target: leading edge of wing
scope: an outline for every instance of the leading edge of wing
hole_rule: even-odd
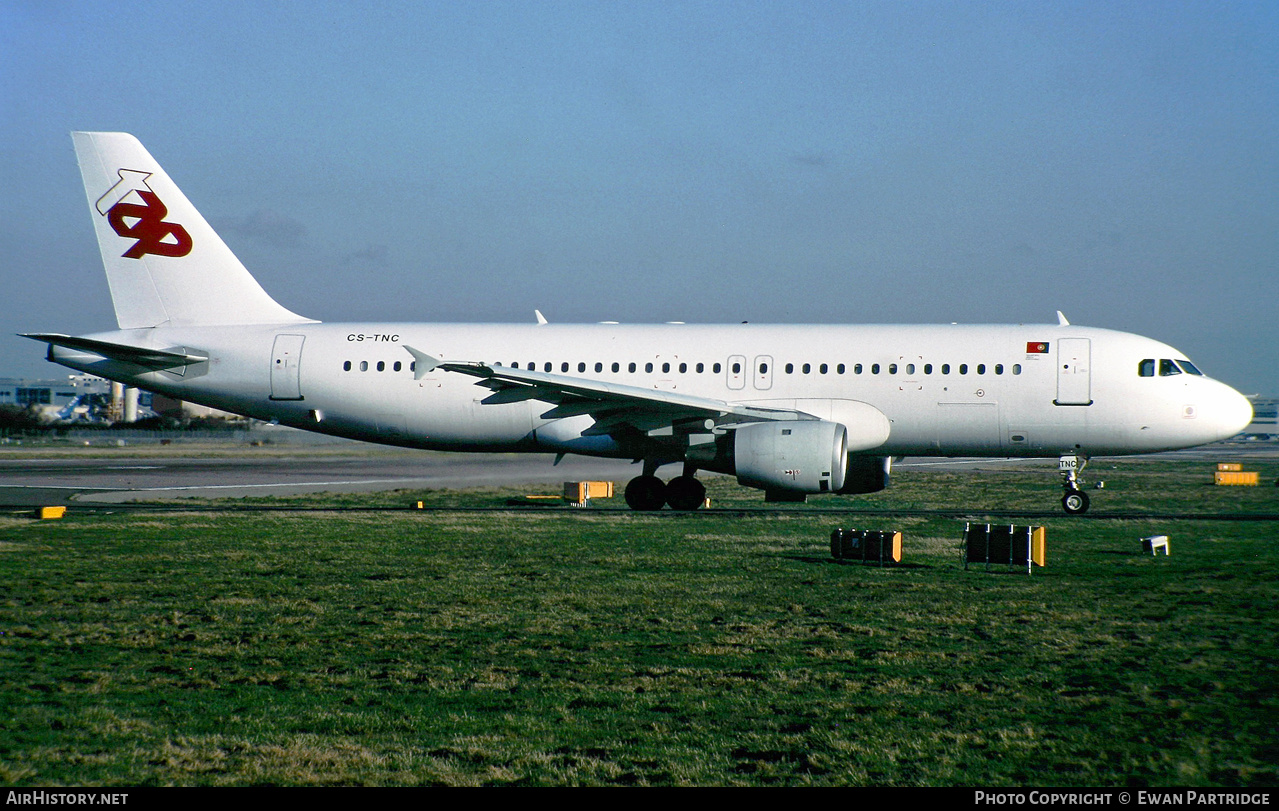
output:
[[[587,414],[596,415],[633,408],[664,412],[673,421],[683,418],[706,417],[716,422],[810,420],[818,418],[799,411],[741,405],[714,399],[572,376],[506,367],[471,361],[443,361],[417,349],[401,344],[415,359],[415,380],[437,369],[479,378],[477,384],[493,389],[494,393],[481,402],[492,404],[536,400],[555,405],[541,417],[549,419]]]

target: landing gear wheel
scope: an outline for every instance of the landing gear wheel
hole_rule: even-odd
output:
[[[644,511],[660,510],[666,502],[666,485],[654,475],[642,475],[631,480],[627,485],[625,491],[625,499],[631,510]]]
[[[682,475],[671,480],[666,486],[666,502],[673,510],[682,511],[696,510],[702,506],[705,500],[706,492],[704,485],[696,478],[690,475]]]
[[[1076,490],[1067,492],[1062,499],[1062,505],[1064,509],[1068,514],[1079,515],[1086,513],[1089,507],[1089,497],[1085,492]]]

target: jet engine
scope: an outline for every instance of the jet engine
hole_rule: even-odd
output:
[[[845,484],[845,468],[847,461],[847,432],[843,424],[821,420],[751,423],[736,429],[733,435],[734,471],[740,484],[765,490],[798,493],[818,493],[839,491]]]

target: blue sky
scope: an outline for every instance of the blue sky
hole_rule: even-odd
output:
[[[16,331],[92,332],[115,326],[68,131],[122,129],[138,136],[274,297],[292,310],[324,320],[531,321],[536,307],[553,321],[887,323],[1054,323],[1059,308],[1075,323],[1142,333],[1176,345],[1207,372],[1249,393],[1279,394],[1279,3],[707,2],[124,3],[2,0],[0,9],[0,154],[9,188],[0,203],[0,375],[63,375]]]

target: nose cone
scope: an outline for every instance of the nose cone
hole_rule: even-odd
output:
[[[1241,394],[1223,383],[1212,405],[1211,419],[1218,432],[1218,439],[1227,439],[1240,433],[1253,421],[1253,409],[1249,400]]]

